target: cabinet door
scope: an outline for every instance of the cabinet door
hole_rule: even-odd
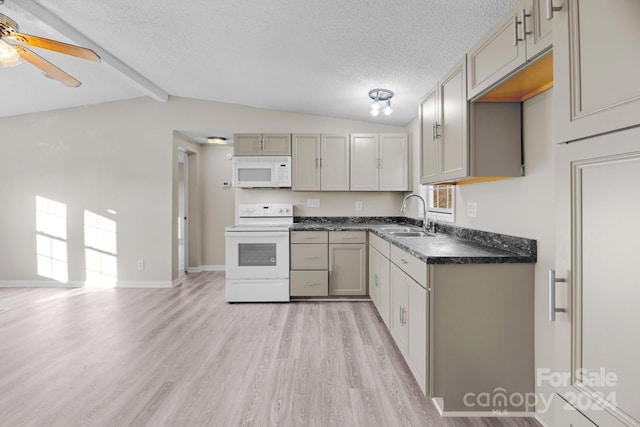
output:
[[[468,140],[468,111],[466,71],[466,54],[461,61],[446,75],[440,84],[440,96],[438,102],[441,124],[441,132],[439,148],[439,181],[463,178],[468,176],[468,155],[469,151]]]
[[[322,172],[321,179],[321,188],[325,191],[349,191],[349,137],[345,134],[331,135],[327,134],[323,134],[321,138],[321,168]]]
[[[262,154],[270,156],[291,156],[291,134],[264,134],[263,137]]]
[[[389,328],[392,335],[400,351],[404,354],[406,345],[406,331],[405,327],[406,317],[405,309],[407,305],[408,291],[406,280],[408,276],[399,268],[391,262],[390,267],[390,295]]]
[[[329,244],[329,291],[330,295],[367,295],[366,282],[366,244]]]
[[[407,289],[408,293],[406,313],[407,342],[406,343],[406,354],[405,358],[412,372],[424,394],[427,395],[427,381],[428,353],[427,349],[428,327],[428,291],[411,278],[407,278]]]
[[[320,134],[294,134],[292,137],[292,190],[297,191],[316,191],[320,190]]]
[[[379,134],[379,190],[384,191],[408,191],[408,178],[409,174],[408,169],[408,141],[407,134]]]
[[[369,294],[380,316],[388,328],[389,326],[389,305],[390,301],[389,292],[389,273],[390,261],[374,248],[369,245]]]
[[[249,155],[261,155],[261,142],[262,134],[234,134],[234,155],[238,156]]]
[[[640,2],[633,0],[591,1],[565,0],[561,11],[555,12],[553,20],[554,30],[554,81],[556,142],[561,143],[640,124],[640,81],[637,71],[640,67],[640,26],[637,21],[640,16]]]
[[[352,134],[350,144],[350,187],[351,191],[378,191],[378,134]]]
[[[556,176],[557,236],[555,268],[557,277],[566,280],[556,284],[556,306],[568,311],[556,314],[554,327],[556,335],[556,354],[555,367],[550,372],[566,375],[558,387],[558,392],[596,424],[602,426],[640,425],[640,343],[636,337],[640,326],[638,271],[638,260],[640,229],[637,224],[637,213],[640,209],[637,184],[640,180],[640,128],[634,128],[556,147]],[[602,410],[600,393],[613,409]]]
[[[553,42],[552,33],[553,26],[552,21],[546,19],[547,13],[547,1],[543,0],[526,0],[523,13],[524,17],[523,32],[525,32],[526,48],[526,54],[527,60],[531,60],[540,54],[551,48]]]
[[[525,43],[522,39],[521,16],[524,3],[521,1],[507,13],[505,17],[494,27],[493,31],[488,34],[468,52],[469,60],[469,100],[484,91],[526,62],[526,48]]]
[[[420,104],[419,112],[420,120],[420,141],[421,145],[420,156],[420,183],[425,184],[437,182],[438,178],[437,165],[438,165],[437,158],[438,155],[437,146],[438,141],[437,134],[440,130],[436,128],[437,124],[436,113],[437,115],[437,106],[436,101],[437,90],[435,89],[424,97]]]

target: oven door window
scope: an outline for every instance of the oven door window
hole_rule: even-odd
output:
[[[238,243],[238,265],[242,267],[249,267],[254,266],[258,267],[265,266],[277,266],[277,243]]]

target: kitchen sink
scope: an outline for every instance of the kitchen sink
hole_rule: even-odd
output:
[[[399,231],[397,232],[390,232],[393,236],[401,238],[402,237],[429,237],[433,235],[431,234],[420,231]]]
[[[381,227],[382,230],[390,233],[407,232],[415,231],[414,229],[407,227]]]

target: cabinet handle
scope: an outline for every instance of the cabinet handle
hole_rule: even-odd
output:
[[[320,168],[324,167],[323,166],[323,158],[320,158],[319,161]]]
[[[524,41],[524,38],[519,38],[518,31],[518,26],[522,24],[520,23],[523,23],[518,20],[518,15],[517,13],[514,17],[514,23],[513,21],[514,31],[514,46],[518,46],[518,42],[520,41]]]
[[[318,256],[312,256],[310,257],[304,257],[304,259],[310,260],[317,259],[320,257]]]
[[[441,136],[438,134],[438,130],[440,127],[440,123],[439,125],[436,121],[433,125],[433,141]]]
[[[379,279],[377,275],[378,274],[374,275],[374,282],[376,287],[379,286]]]
[[[406,259],[401,258],[400,260],[403,264],[407,265],[405,264],[408,264],[408,261],[404,260]]]
[[[548,20],[552,20],[553,18],[553,12],[562,10],[562,6],[553,6],[553,0],[547,0],[546,3],[546,19]]]
[[[403,323],[403,310],[401,305],[399,305],[399,323],[402,327]]]
[[[555,274],[555,270],[549,270],[548,282],[549,286],[549,322],[555,322],[555,313],[560,312],[566,312],[566,309],[562,308],[556,308],[555,289],[555,284],[558,282],[566,282],[566,279],[560,278],[556,278]]]
[[[306,282],[305,281],[304,286],[316,286],[320,284],[316,282],[315,282]]]
[[[316,168],[320,168],[320,158],[316,158]]]
[[[526,35],[532,34],[532,32],[527,30],[526,18],[531,17],[531,16],[530,12],[529,14],[526,13],[526,9],[523,8],[521,12],[522,20],[523,36],[522,40],[523,40],[528,36]]]

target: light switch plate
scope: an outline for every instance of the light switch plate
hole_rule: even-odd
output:
[[[355,204],[355,210],[357,211],[361,211],[363,210],[363,206],[362,201],[356,201]]]
[[[320,199],[307,199],[307,207],[315,208],[319,208],[320,206]]]

